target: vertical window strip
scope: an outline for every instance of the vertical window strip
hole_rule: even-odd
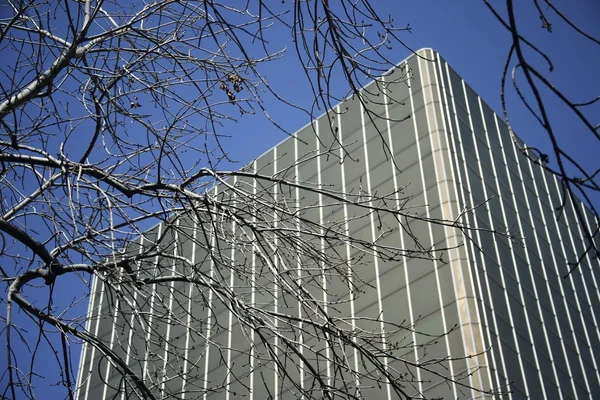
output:
[[[532,346],[532,352],[534,356],[534,362],[537,370],[543,398],[548,398],[543,381],[540,364],[537,354],[537,348],[536,341],[531,328],[531,324],[526,307],[525,297],[523,293],[521,282],[522,282],[521,273],[516,260],[513,241],[509,239],[508,243],[511,250],[511,258],[515,276],[518,283],[519,300],[522,306],[522,311],[525,318],[528,338]],[[469,113],[479,111],[484,129],[485,138],[488,149],[492,170],[495,176],[494,183],[499,196],[499,204],[501,208],[504,226],[508,229],[510,228],[503,199],[501,185],[498,177],[495,159],[492,149],[494,144],[490,139],[490,127],[488,127],[483,112],[481,98],[477,95],[478,110],[470,110]],[[511,198],[515,210],[518,210],[518,205],[514,195],[513,185],[510,172],[507,171],[507,176],[511,192],[510,196],[506,196],[507,203]],[[535,290],[535,281],[530,267],[528,268],[537,300],[537,290]],[[500,150],[505,164],[508,165],[505,149],[501,146]],[[523,231],[520,218],[516,218],[519,228],[519,232]],[[535,301],[541,317],[541,307],[538,301]],[[528,266],[532,266],[528,254],[526,254]],[[523,380],[527,382],[527,377],[523,368]],[[518,345],[518,338],[515,331],[514,331],[515,341]],[[490,211],[490,223],[492,223],[491,210]],[[518,357],[522,361],[521,352]],[[506,168],[503,164],[499,168]],[[503,268],[500,269],[503,277]],[[502,140],[498,138],[501,144]],[[510,307],[509,302],[506,303]],[[513,330],[517,328],[513,326]]]
[[[277,314],[279,310],[279,306],[278,302],[279,298],[279,288],[277,275],[273,272],[273,286],[274,308],[274,312]],[[280,398],[279,387],[279,365],[274,361],[274,399],[276,400]],[[275,233],[273,252],[273,262],[274,272],[279,270],[279,258],[277,233]],[[273,175],[277,174],[278,162],[277,164],[278,156],[278,147],[274,147],[273,152]],[[279,357],[279,336],[275,334],[273,339],[274,343],[275,358]],[[273,199],[276,205],[278,200],[278,184],[273,184]],[[273,224],[276,232],[278,227],[276,206],[273,212]],[[275,331],[277,332],[278,328],[278,317],[273,318]]]
[[[347,263],[348,286],[350,302],[351,320],[352,331],[356,331],[355,298],[355,293],[353,289],[353,279],[351,255],[351,247],[347,240],[345,244]],[[339,104],[336,109],[338,134],[337,139],[340,145],[339,152],[340,160],[344,160],[345,155],[342,126],[341,119],[342,111]],[[360,386],[358,354],[358,350],[354,347],[353,351],[354,359],[354,364],[352,368],[354,368],[355,374],[356,396],[360,397]],[[342,192],[345,200],[347,198],[345,167],[345,162],[341,162],[340,165]],[[350,233],[348,219],[348,206],[346,202],[344,202],[342,207],[344,212],[344,234],[349,237]],[[357,344],[357,339],[353,335],[352,341]],[[388,133],[389,131],[389,119],[388,121]],[[387,102],[386,104],[386,114],[387,112]]]
[[[115,297],[114,307],[115,307],[112,317],[112,326],[110,332],[110,339],[108,345],[109,349],[113,350],[115,342],[116,330],[116,323],[120,306],[120,299],[118,293]],[[110,372],[112,365],[112,360],[106,357],[106,368],[104,376],[107,383],[110,377]],[[102,394],[101,398],[108,399],[108,390],[109,386],[106,382],[103,387]],[[119,278],[121,277],[120,271],[118,274]],[[117,294],[120,289],[117,289]],[[106,290],[106,286],[103,290]]]
[[[320,241],[320,250],[323,255],[325,251],[325,242],[324,237],[325,231],[323,228],[324,223],[323,208],[323,195],[321,191],[323,188],[321,159],[324,153],[321,152],[320,126],[320,122],[325,119],[330,124],[330,117],[328,112],[323,117],[316,121],[316,133],[315,138],[317,169],[317,182],[319,190],[318,199],[319,207]],[[328,304],[326,268],[324,261],[319,261],[322,281],[321,280],[322,290],[323,309],[326,315],[323,316],[324,323],[328,318]],[[325,348],[327,384],[331,386],[332,380],[331,370],[332,372],[331,359],[330,338],[329,334],[325,333],[325,340],[326,338]],[[331,128],[325,126],[325,130]]]
[[[406,265],[403,272],[405,272],[406,288],[408,300],[410,322],[410,326],[412,330],[411,334],[414,346],[413,355],[415,358],[415,364],[418,363],[419,358],[415,325],[416,323],[412,302],[412,295],[410,287],[411,283],[409,279],[408,268]],[[423,169],[421,153],[419,142],[418,129],[416,118],[414,118],[415,112],[415,107],[412,86],[409,85],[409,99],[411,111],[411,118],[415,135],[415,143],[417,147],[419,164],[419,173],[421,177],[425,201],[427,203],[425,186],[423,174]],[[420,369],[417,369],[416,373],[417,377],[419,395],[423,395],[423,390],[422,381]]]
[[[387,350],[387,346],[385,342],[385,330],[384,323],[385,319],[383,310],[380,279],[378,258],[377,253],[378,251],[376,246],[374,245],[372,250],[373,260],[375,271],[378,309],[379,308],[380,327],[382,342],[382,349],[385,353]],[[371,188],[370,168],[367,144],[367,136],[364,116],[365,112],[362,100],[360,103],[361,125],[363,144],[363,148],[365,160],[365,172],[367,183],[367,190],[370,197],[372,195]],[[375,223],[373,212],[371,211],[369,215],[370,219],[371,236],[373,243],[376,240]],[[386,376],[386,384],[387,398],[391,400],[391,389],[388,380]],[[384,367],[387,372],[388,362],[387,357],[384,357]],[[372,207],[373,205],[371,200],[369,200],[369,206]]]
[[[512,394],[510,391],[510,383],[505,362],[503,355],[503,347],[499,335],[498,324],[496,318],[494,304],[494,300],[491,295],[489,280],[487,278],[487,267],[485,259],[483,257],[481,261],[484,272],[483,279],[487,293],[485,296],[481,288],[482,282],[482,278],[479,273],[477,265],[472,265],[475,272],[480,292],[483,298],[488,300],[492,309],[491,315],[496,335],[496,343],[500,357],[499,363],[502,368],[508,391],[507,398],[512,399]],[[455,158],[456,165],[464,171],[468,170],[462,138],[463,133],[458,122],[458,116],[455,111],[454,115],[457,132],[456,138],[457,142],[455,147],[460,147],[464,159],[462,165],[459,165],[458,159]],[[465,207],[468,208],[469,204],[473,205],[474,203],[469,175],[465,172],[466,182],[462,182],[462,178],[458,175],[461,181],[461,187],[464,183],[468,189],[469,193],[468,199],[463,199]],[[450,78],[449,65],[445,63],[446,72],[449,84],[449,88],[452,98],[452,103],[454,110],[456,110],[454,89]],[[481,242],[477,219],[474,215],[475,211],[471,209],[471,217],[477,242]],[[475,253],[477,251],[473,245],[469,245],[472,255],[472,260],[476,260]],[[487,312],[484,314],[487,326],[489,326],[487,319]],[[498,362],[493,355],[492,357],[497,365]],[[490,345],[492,345],[491,336],[490,338]],[[462,87],[456,89],[462,91]],[[498,383],[502,384],[499,379]],[[457,156],[455,151],[455,157]]]
[[[443,120],[447,141],[450,161],[451,175],[454,179],[454,195],[457,202],[456,211],[459,216],[462,212],[459,203],[461,199],[463,204],[467,204],[463,191],[457,188],[463,185],[461,175],[455,168],[460,168],[456,152],[451,149],[456,149],[456,144],[453,139],[452,125]],[[448,82],[450,82],[449,75],[444,74],[444,65],[438,60],[436,74],[439,73],[438,87],[442,88],[440,91],[443,95],[445,106],[441,115],[445,115],[449,122],[452,116],[446,91],[452,92],[451,88],[446,88],[443,76],[446,76]],[[500,379],[498,374],[498,370],[495,366],[496,361],[491,351],[485,351],[484,355],[488,371],[488,376],[491,389],[500,384]],[[455,290],[455,295],[458,296],[459,292],[457,285],[464,285],[464,280],[462,276],[464,269],[462,264],[460,250],[455,248],[458,262],[452,263],[452,273]],[[468,268],[471,282],[471,291],[475,297],[479,293],[480,299],[483,295],[483,291],[477,268]],[[489,325],[487,313],[483,310],[479,310],[479,302],[475,301],[476,310],[481,321],[482,316],[487,329],[481,329],[482,342],[492,343],[491,335],[488,329]],[[474,265],[474,258],[470,257],[468,250],[463,246],[464,255],[469,265]],[[450,158],[452,153],[454,153],[454,158]],[[474,269],[476,276],[472,277]],[[462,319],[460,313],[458,317]],[[467,216],[462,217],[466,220]],[[492,368],[494,371],[492,377]],[[458,398],[458,394],[454,397]]]
[[[250,353],[249,362],[250,366],[249,385],[250,391],[249,396],[249,400],[254,400],[254,394],[255,362],[256,364],[255,356],[256,352],[255,345],[255,331],[251,328],[250,335]],[[251,292],[251,303],[252,307],[256,307],[256,251],[252,251],[251,261],[252,263]],[[253,201],[257,201],[256,197],[257,195],[257,180],[256,178],[252,180]],[[255,159],[252,164],[252,172],[256,174],[257,168],[257,163]],[[252,217],[251,219],[252,223],[256,223],[256,212],[252,212]],[[257,238],[255,232],[252,231],[252,240],[254,244]]]
[[[295,219],[298,241],[296,251],[296,260],[297,264],[296,268],[297,272],[297,293],[301,299],[302,294],[301,290],[302,284],[302,258],[300,246],[301,237],[300,228],[300,220],[297,216]],[[299,298],[298,303],[298,317],[301,321],[298,321],[298,328],[299,332],[298,339],[298,350],[301,356],[304,356],[304,336],[302,333],[303,328],[302,317],[302,302]],[[295,182],[300,183],[301,181],[299,167],[299,162],[300,156],[298,152],[298,144],[300,139],[296,137],[294,139],[294,168]],[[300,197],[300,189],[298,184],[294,189],[297,212],[299,216],[300,213],[301,204]],[[299,370],[299,377],[300,387],[303,392],[304,388],[304,365],[300,361]],[[304,399],[304,393],[302,393],[301,399]]]
[[[521,165],[520,157],[513,141],[512,149],[517,163],[517,167],[522,183],[522,188],[527,206],[529,209],[529,216],[537,248],[537,252],[541,261],[544,278],[547,284],[546,288],[551,305],[552,312],[554,316],[554,320],[560,340],[563,353],[566,363],[567,370],[570,377],[573,377],[570,366],[569,360],[562,335],[561,324],[558,320],[554,298],[548,279],[548,274],[546,266],[555,260],[545,260],[540,245],[540,240],[538,236],[538,231],[535,227],[534,216],[534,210],[531,203],[537,203],[540,217],[544,218],[541,204],[537,190],[537,186],[533,172],[531,162],[527,161],[524,163],[527,165]],[[530,201],[526,187],[523,172],[528,166],[536,194],[536,198]],[[494,114],[494,117],[499,134],[501,133],[499,126],[500,122],[498,116]],[[553,365],[553,369],[556,373],[556,363],[553,356],[553,352],[550,350],[550,355]],[[544,219],[544,223],[545,236],[549,237],[546,223]],[[576,388],[572,380],[572,388],[576,397],[577,395]],[[557,384],[560,393],[560,383],[557,375]],[[560,395],[562,399],[562,393]]]
[[[205,338],[206,342],[203,389],[204,389],[203,400],[207,400],[208,392],[208,373],[210,357],[210,349],[211,343],[210,339],[212,327],[212,314],[214,289],[208,289],[208,300],[206,328],[206,334]],[[216,218],[216,215],[211,215],[211,213],[216,213],[217,209],[215,205],[212,211],[208,210],[210,226],[210,246],[208,250],[211,261],[210,262],[210,281],[213,282],[215,275],[215,267],[214,257],[211,253],[216,246],[217,232],[215,232],[215,222],[212,218]],[[218,186],[215,186],[213,190],[213,194],[215,201],[218,201],[217,197],[218,191]]]
[[[136,321],[136,316],[139,316],[137,308],[137,299],[139,290],[135,286],[133,287],[134,293],[132,307],[132,313],[129,325],[129,330],[127,342],[127,346],[125,362],[126,365],[130,366],[131,353],[133,337],[135,321]],[[138,255],[143,254],[144,236],[143,233],[140,237]],[[121,400],[125,400],[125,396],[126,390],[123,390],[121,394]],[[124,379],[123,386],[127,385],[127,383]],[[140,323],[142,321],[140,317]]]
[[[228,323],[226,364],[225,366],[226,370],[225,397],[226,400],[230,400],[231,388],[232,366],[231,359],[232,359],[233,313],[233,306],[231,309],[227,311],[228,315]],[[230,268],[229,290],[233,292],[235,283],[234,278],[235,261],[236,231],[237,223],[235,217],[231,223],[232,240],[230,254]],[[232,190],[231,196],[234,209],[237,207],[237,194],[235,190]],[[231,187],[235,189],[239,177],[235,176],[233,179]]]
[[[108,345],[111,350],[113,350],[115,345],[115,338],[117,330],[117,319],[119,315],[121,300],[118,294],[121,290],[117,283],[117,294],[115,302],[115,308],[112,319],[112,328],[110,331],[110,342]],[[104,373],[107,383],[110,378],[110,372],[112,365],[112,360],[107,360],[106,366],[106,370]],[[102,398],[106,398],[108,394],[108,383],[104,385],[104,389],[102,392]],[[122,269],[121,271],[118,271],[118,280],[122,279],[123,275]]]
[[[97,294],[99,277],[94,274],[92,277],[92,289],[90,301],[88,308],[88,314],[90,317],[86,322],[86,331],[88,331],[91,327],[95,312],[98,314],[95,317],[95,323],[94,336],[97,336],[100,317],[100,306],[95,311],[93,309]],[[85,353],[82,353],[82,359],[80,363],[82,367],[80,370],[84,368],[85,357],[89,347],[91,347],[89,368],[87,371],[88,376],[85,385],[84,400],[88,399],[91,380],[95,365],[94,366],[95,347],[86,343],[84,345],[84,349]],[[79,385],[83,372],[80,371],[77,383]],[[103,294],[103,290],[100,294],[99,305],[101,305]]]
[[[85,396],[82,392],[83,385],[81,385],[81,381],[83,377],[83,372],[85,368],[84,360],[85,360],[87,349],[87,343],[83,341],[82,345],[82,349],[79,362],[78,369],[77,377],[75,382],[77,386],[75,387],[74,392],[74,398],[80,399]],[[88,326],[89,317],[86,322],[86,326],[85,330],[89,332]],[[89,308],[88,304],[88,311],[86,315],[90,316]],[[90,375],[88,375],[88,380],[90,379]]]
[[[427,123],[430,139],[432,154],[432,161],[434,165],[435,177],[443,220],[453,220],[457,217],[453,215],[448,215],[447,210],[442,203],[445,196],[450,204],[451,195],[448,188],[447,177],[444,163],[440,158],[448,154],[442,154],[441,135],[440,128],[436,113],[435,107],[441,107],[441,104],[435,105],[435,97],[432,86],[434,82],[439,86],[437,79],[437,75],[434,76],[435,81],[432,81],[428,64],[422,65],[430,61],[426,61],[418,58],[419,74],[421,78],[421,86],[423,91]],[[439,297],[440,308],[442,319],[442,323],[444,332],[448,332],[448,326],[446,318],[439,274],[440,267],[439,262],[435,259],[434,266],[437,290]],[[447,226],[443,226],[447,243],[446,247],[450,248],[450,237],[455,238],[455,233],[453,229]],[[448,356],[452,356],[449,339],[448,335],[444,335],[444,339]],[[432,227],[429,225],[429,235],[434,251],[435,246]],[[454,379],[455,373],[452,361],[448,361],[450,374]],[[457,249],[450,249],[449,252],[453,254],[451,258],[459,259]],[[455,398],[459,398],[455,382],[452,382],[452,387]],[[425,201],[429,208],[429,202],[427,198],[425,179],[423,178]],[[425,83],[423,71],[426,70],[427,80]],[[434,122],[434,127],[431,126],[430,122]],[[433,53],[429,58],[435,58]],[[417,136],[417,145],[420,146]],[[435,66],[438,61],[433,61]],[[395,180],[395,168],[393,174]],[[437,138],[437,144],[434,139]],[[429,218],[429,209],[427,212]]]
[[[167,370],[169,363],[169,352],[171,336],[170,338],[173,310],[174,286],[175,282],[171,281],[169,284],[169,299],[168,304],[169,304],[167,312],[168,314],[164,341],[165,345],[164,361],[162,368],[162,375],[160,385],[160,393],[164,396],[165,387],[167,379]],[[173,278],[176,274],[176,257],[178,256],[178,252],[177,248],[179,235],[178,234],[178,229],[180,225],[180,219],[176,219],[178,220],[171,222],[175,225],[173,254],[175,258],[172,261],[171,275]]]
[[[142,379],[145,380],[150,378],[148,371],[148,360],[150,347],[150,339],[153,327],[152,328],[152,323],[154,311],[154,303],[156,295],[156,284],[153,284],[151,290],[151,296],[147,329],[145,344],[144,360],[142,372]],[[157,228],[156,243],[155,243],[157,254],[154,261],[153,277],[156,277],[156,272],[158,268],[160,248],[159,242],[161,237],[163,224],[160,223]]]
[[[186,396],[186,387],[189,364],[189,353],[192,318],[192,307],[196,306],[192,302],[194,291],[194,284],[190,282],[188,292],[188,299],[186,327],[186,335],[184,353],[184,360],[182,376],[182,391],[181,398],[185,400]],[[190,272],[192,278],[196,278],[195,273],[196,267],[196,254],[198,225],[200,222],[194,214],[192,220],[193,227],[192,238],[192,253],[190,262],[193,268]]]

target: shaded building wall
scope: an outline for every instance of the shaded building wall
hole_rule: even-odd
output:
[[[565,279],[571,264],[583,253],[586,242],[574,212],[576,206],[587,218],[588,229],[598,226],[585,206],[567,201],[561,216],[556,212],[562,204],[560,182],[537,163],[534,153],[521,151],[525,146],[439,55],[433,54],[440,61],[428,67],[445,115],[442,125],[450,139],[461,208],[478,206],[467,217],[470,224],[478,229],[474,242],[468,245],[474,291],[486,346],[492,346],[489,356],[492,378],[501,385],[506,385],[514,392],[510,398],[585,398],[600,394],[598,368],[599,334],[597,320],[598,300],[598,260],[585,257],[579,267]],[[513,240],[485,232],[489,230],[510,229],[519,237]]]

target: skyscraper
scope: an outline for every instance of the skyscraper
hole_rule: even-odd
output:
[[[166,286],[139,284],[135,290],[119,293],[119,275],[94,280],[87,330],[102,340],[108,349],[123,360],[123,365],[108,362],[100,350],[84,344],[78,382],[80,399],[140,397],[132,376],[122,377],[124,364],[159,398],[227,398],[242,395],[252,399],[300,398],[302,394],[327,397],[323,387],[364,398],[396,398],[401,395],[389,385],[390,376],[371,374],[378,362],[393,376],[402,376],[406,395],[469,399],[496,387],[507,393],[502,398],[587,398],[600,392],[599,261],[587,256],[567,278],[568,264],[586,251],[583,231],[598,225],[584,205],[565,202],[560,219],[555,211],[562,203],[560,182],[547,171],[525,145],[434,50],[424,48],[366,87],[361,95],[346,100],[272,149],[214,189],[202,208],[213,213],[209,219],[192,211],[154,228],[125,251],[146,255],[134,269],[140,279],[155,277],[158,269],[179,277]],[[335,322],[352,332],[375,333],[386,340],[364,343],[365,355],[345,343],[334,343],[328,325]],[[262,209],[265,196],[278,207],[269,208],[272,217],[249,229]],[[293,232],[305,245],[284,242],[285,237],[268,233],[276,230]],[[353,237],[355,241],[328,240],[327,229]],[[373,212],[375,200],[392,210],[403,210],[396,215]],[[229,215],[218,208],[221,201],[240,211]],[[311,304],[294,295],[295,290],[311,296]],[[587,219],[585,227],[574,215],[577,208]],[[321,321],[308,330],[302,318]],[[224,226],[214,226],[214,216],[222,214]],[[331,258],[310,257],[312,249]],[[249,196],[252,206],[244,205],[242,194]],[[355,374],[340,367],[344,364],[355,368]],[[305,182],[298,186],[277,182]]]

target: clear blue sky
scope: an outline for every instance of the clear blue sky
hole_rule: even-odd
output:
[[[413,32],[399,35],[411,49],[430,47],[438,51],[480,96],[500,115],[502,111],[500,96],[500,84],[504,63],[510,47],[510,33],[500,25],[481,0],[444,1],[440,0],[405,1],[374,1],[376,7],[394,18],[397,26],[404,26],[409,22]],[[531,1],[515,1],[517,9],[517,22],[523,35],[531,40],[550,56],[556,68],[548,76],[557,88],[581,102],[590,100],[600,95],[600,46],[581,39],[549,10],[547,14],[553,26],[552,34],[541,28],[542,24]],[[255,158],[285,137],[273,127],[266,124],[253,124],[251,130],[243,122],[230,128],[234,134],[230,149],[232,156],[243,164]],[[599,158],[595,155],[600,149],[598,141],[581,135],[582,130],[561,107],[553,107],[554,115],[553,123],[557,124],[559,137],[566,148],[578,155],[588,167],[600,167]],[[550,153],[547,137],[539,125],[524,109],[511,87],[508,98],[508,108],[513,129],[528,145],[538,147]],[[301,78],[302,71],[286,59],[273,63],[268,69],[268,77],[271,85],[295,100],[302,99],[311,100],[307,85]],[[558,0],[553,3],[588,33],[600,38],[600,2],[596,0]],[[307,123],[305,117],[275,104],[271,115],[287,129],[293,132]],[[397,45],[388,55],[389,59],[398,62],[409,56],[410,51]],[[598,104],[586,110],[590,115],[600,115]],[[532,57],[542,72],[547,72],[537,57]],[[492,1],[502,13],[505,2]],[[598,116],[592,123],[600,123]],[[288,56],[294,56],[291,47]],[[283,45],[290,45],[279,38]]]
[[[430,47],[438,51],[450,64],[496,112],[500,113],[500,80],[504,61],[510,46],[510,35],[494,18],[481,0],[431,0],[395,1],[373,0],[374,7],[382,10],[382,15],[391,15],[399,26],[410,24],[413,33],[401,33],[400,36],[411,49]],[[541,22],[530,1],[516,0],[521,31],[524,35],[533,39],[555,61],[555,70],[552,74],[555,84],[569,95],[578,96],[580,101],[586,101],[600,95],[600,79],[598,71],[600,64],[600,47],[575,38],[573,32],[549,13],[553,27],[553,34],[541,29]],[[226,126],[233,137],[224,144],[241,167],[287,136],[259,117],[245,116],[239,123]],[[289,32],[282,30],[272,30],[271,48],[288,47],[286,58],[266,67],[262,70],[275,90],[285,94],[287,98],[307,105],[312,100],[301,69],[287,58],[295,57]],[[589,168],[600,167],[598,142],[584,138],[571,119],[557,107],[554,114],[561,139]],[[596,0],[556,0],[554,4],[575,20],[583,30],[600,38],[600,2]],[[547,140],[540,128],[519,103],[511,95],[509,108],[513,127],[518,135],[529,145],[547,149]],[[295,131],[309,122],[305,116],[279,104],[268,102],[269,114],[289,131]],[[64,394],[64,387],[44,387],[44,380],[37,379],[37,394],[39,399],[55,399]],[[401,61],[411,53],[407,49],[397,46],[388,55],[390,60]],[[56,288],[63,293],[62,300],[71,301],[77,294],[69,292],[70,288],[59,283]],[[0,371],[4,371],[6,358],[4,346],[0,351]],[[594,110],[598,120],[591,122],[600,123],[600,113],[597,106]],[[85,312],[85,304],[78,304],[77,312]],[[75,354],[80,350],[74,346],[71,351]],[[78,357],[74,355],[73,362],[77,362]],[[495,0],[493,4],[504,4]]]

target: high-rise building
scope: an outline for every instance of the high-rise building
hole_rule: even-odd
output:
[[[570,275],[568,264],[586,252],[585,230],[598,226],[591,213],[581,203],[563,202],[561,185],[440,55],[431,49],[423,49],[365,88],[362,97],[349,98],[242,169],[248,174],[227,179],[208,195],[239,211],[227,214],[212,200],[149,231],[127,249],[127,254],[146,254],[134,267],[140,279],[156,276],[159,270],[182,278],[162,286],[138,284],[119,292],[123,274],[94,279],[87,330],[105,342],[104,351],[84,344],[78,381],[78,399],[139,398],[133,377],[117,373],[125,365],[159,398],[300,398],[303,390],[324,398],[323,385],[344,389],[366,399],[399,398],[385,379],[369,375],[375,364],[348,344],[332,342],[324,312],[336,323],[356,332],[384,334],[388,341],[363,345],[394,376],[402,376],[406,394],[435,398],[464,398],[487,397],[474,389],[502,388],[501,398],[583,399],[600,394],[599,261],[587,255]],[[381,207],[401,211],[397,214],[373,212],[374,201],[388,201]],[[123,365],[112,364],[100,353],[111,351],[123,360]],[[320,321],[323,331],[303,326],[302,317]],[[293,295],[296,289],[323,302],[305,302]],[[286,243],[286,236],[269,233],[280,229],[303,239]],[[310,256],[311,248],[332,258],[325,260]],[[338,231],[338,241],[328,240],[327,229]],[[357,368],[354,375],[340,367],[346,363]],[[174,257],[155,256],[158,248]],[[225,221],[220,227],[214,223],[217,214]],[[356,241],[340,240],[344,233]],[[256,173],[273,179],[254,179]],[[279,184],[279,180],[303,185]],[[586,218],[578,220],[576,210]]]

